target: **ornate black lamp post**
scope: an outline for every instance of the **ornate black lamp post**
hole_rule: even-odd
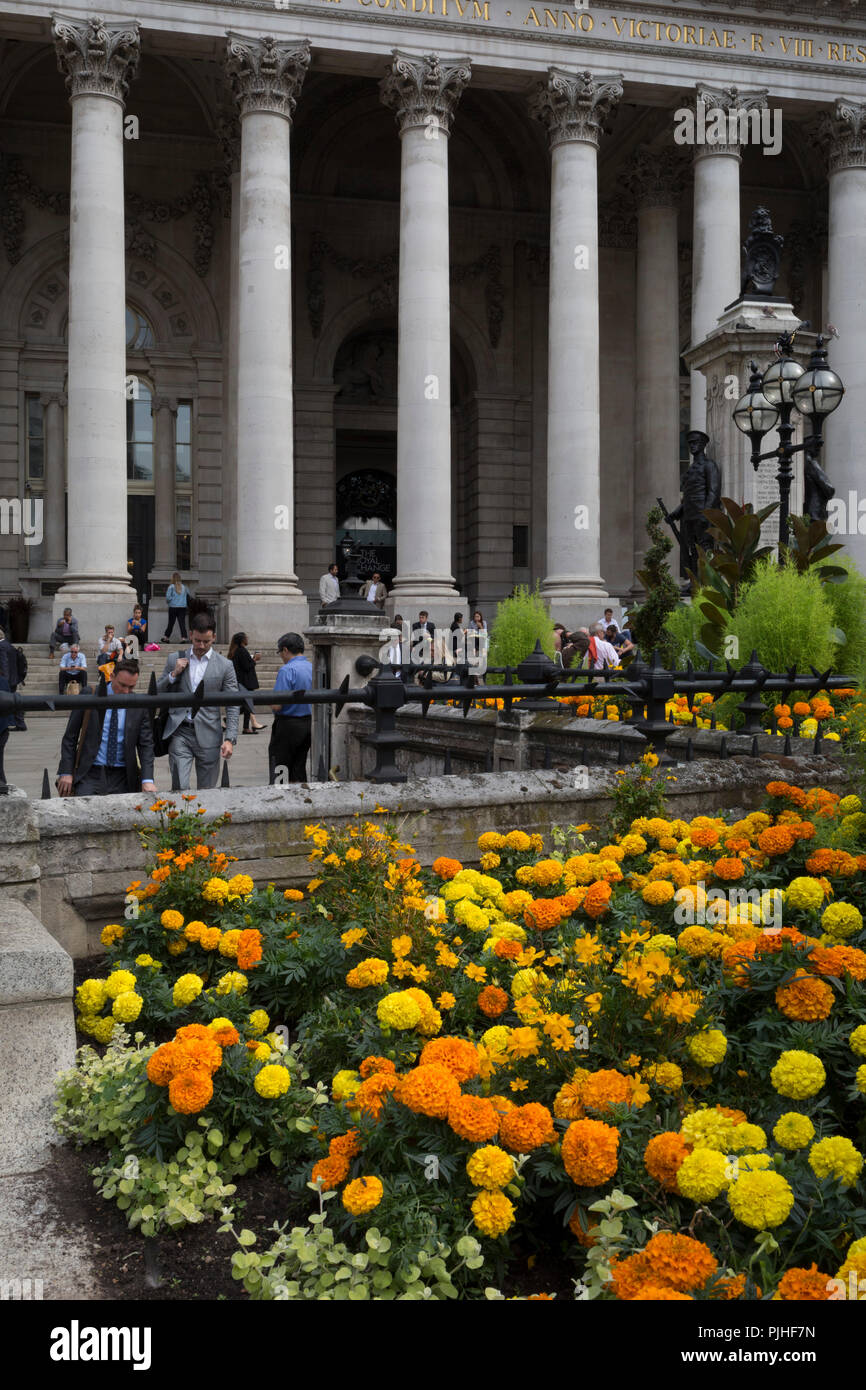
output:
[[[793,455],[805,450],[816,462],[823,444],[822,429],[824,419],[839,406],[845,389],[838,375],[829,369],[823,336],[818,336],[807,370],[791,356],[794,333],[782,332],[776,346],[777,358],[762,374],[754,361],[750,362],[751,375],[748,389],[734,408],[733,419],[740,430],[749,436],[752,446],[751,461],[756,471],[763,459],[776,458],[780,464],[777,476],[780,499],[779,522],[779,556],[788,539],[788,524]],[[795,408],[812,420],[812,434],[802,444],[791,444],[794,428],[790,419]],[[762,437],[776,426],[779,434],[779,443],[776,449],[760,453]]]

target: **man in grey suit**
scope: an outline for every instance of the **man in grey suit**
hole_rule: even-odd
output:
[[[220,756],[230,759],[237,738],[239,706],[234,704],[226,707],[226,737],[222,739],[221,706],[203,706],[193,717],[191,709],[179,706],[170,708],[163,737],[169,741],[169,759],[173,791],[189,790],[193,761],[196,769],[198,790],[217,786]],[[191,625],[191,649],[168,657],[165,668],[156,685],[160,692],[194,692],[201,680],[208,695],[217,691],[238,691],[238,685],[233,663],[212,649],[215,633],[213,616],[203,613],[196,616]]]

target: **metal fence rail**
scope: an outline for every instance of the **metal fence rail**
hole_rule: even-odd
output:
[[[518,700],[522,708],[571,714],[570,706],[557,703],[556,696],[564,691],[571,697],[626,696],[632,704],[632,714],[621,722],[643,736],[638,756],[648,748],[657,754],[660,764],[673,765],[677,762],[665,745],[679,726],[665,716],[666,703],[677,695],[685,695],[693,728],[699,717],[693,698],[700,693],[711,693],[715,699],[731,692],[745,696],[738,706],[745,724],[730,737],[751,737],[750,753],[758,756],[757,737],[770,717],[774,732],[777,724],[760,697],[763,690],[789,696],[795,691],[807,694],[855,686],[854,678],[810,667],[810,675],[792,668],[784,674],[767,672],[753,651],[750,661],[737,671],[728,661],[724,668],[675,671],[663,668],[655,651],[649,665],[638,658],[625,670],[563,670],[546,657],[537,643],[536,650],[517,667],[489,668],[485,676],[503,676],[501,683],[479,685],[469,666],[404,666],[398,676],[392,666],[363,655],[356,660],[356,672],[367,681],[362,687],[350,687],[348,675],[338,689],[314,689],[304,692],[266,691],[205,693],[201,683],[193,693],[157,692],[155,674],[151,674],[148,692],[110,697],[120,707],[149,709],[153,720],[159,711],[182,705],[195,712],[204,706],[314,704],[333,705],[336,719],[347,704],[365,706],[375,714],[375,732],[365,740],[375,750],[376,762],[367,779],[376,782],[404,782],[407,776],[395,764],[394,752],[411,741],[395,727],[397,710],[417,703],[425,717],[432,704],[452,703],[462,707],[464,718],[478,701],[501,700],[506,711]],[[25,695],[0,692],[0,714],[41,710],[70,711],[98,706],[104,697],[93,691],[76,695]],[[619,739],[618,762],[627,762],[626,739]],[[819,720],[813,750],[822,752],[821,724]],[[726,735],[721,742],[719,757],[730,756]],[[791,753],[791,736],[786,734],[782,752]],[[684,758],[690,762],[694,750],[689,739]],[[318,780],[327,780],[323,763],[318,770]],[[228,785],[227,766],[223,767],[223,785]],[[50,789],[46,769],[42,790]],[[585,740],[580,759],[587,762]],[[794,720],[795,736],[800,723]]]

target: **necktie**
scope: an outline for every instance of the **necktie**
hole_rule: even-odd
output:
[[[107,718],[109,722],[109,728],[106,758],[106,763],[109,767],[118,765],[118,724],[117,713],[114,709],[110,709],[107,714]]]

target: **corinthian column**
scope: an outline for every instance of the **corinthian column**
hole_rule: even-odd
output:
[[[380,85],[381,100],[395,111],[401,139],[401,187],[398,320],[398,425],[397,568],[393,599],[399,607],[425,606],[435,621],[467,601],[456,592],[452,573],[451,500],[450,333],[448,142],[453,114],[471,71],[469,60],[447,62],[431,54],[420,58],[395,51],[391,71]]]
[[[866,105],[837,99],[833,113],[822,113],[817,131],[826,153],[829,171],[828,248],[828,315],[839,336],[829,344],[831,368],[837,371],[847,391],[840,406],[826,423],[827,467],[838,498],[846,502],[846,525],[839,525],[839,536],[861,570],[866,569],[866,537],[859,532],[859,504],[866,493],[863,462],[862,424],[866,403],[866,358],[862,343],[866,289],[863,282],[863,268],[866,263]],[[854,515],[850,506],[852,492],[855,500]]]
[[[125,96],[139,59],[139,25],[109,26],[97,17],[82,21],[53,16],[52,29],[60,71],[65,75],[72,111],[70,213],[68,363],[68,543],[67,580],[54,599],[54,617],[71,605],[85,639],[95,638],[106,622],[116,622],[118,612],[127,612],[132,597],[127,568],[125,252],[123,156],[123,113]]]
[[[570,73],[551,67],[547,79],[530,98],[530,113],[547,127],[551,151],[551,185],[548,361],[547,525],[547,571],[542,590],[550,600],[552,616],[569,624],[598,616],[598,601],[607,597],[600,571],[600,487],[597,151],[606,120],[623,92],[621,75],[595,76],[587,72]]]
[[[645,518],[660,496],[672,510],[679,499],[679,401],[678,210],[685,173],[683,160],[669,151],[658,151],[643,147],[636,152],[624,176],[637,208],[635,453],[633,486],[634,520],[634,571],[641,567],[648,544]]]
[[[691,346],[696,347],[715,327],[723,309],[738,298],[741,280],[740,191],[739,180],[739,141],[695,144],[694,157],[694,184]],[[698,84],[695,97],[699,120],[707,112],[714,110],[747,112],[767,106],[767,91],[742,92],[735,88],[716,90]],[[706,378],[697,370],[691,370],[690,429],[706,431]]]
[[[226,66],[241,116],[241,154],[237,292],[237,512],[229,519],[237,535],[237,571],[228,596],[229,628],[246,630],[253,645],[271,642],[284,631],[306,626],[309,610],[294,573],[294,505],[290,175],[290,135],[292,114],[311,58],[308,40],[249,39],[229,34]]]

